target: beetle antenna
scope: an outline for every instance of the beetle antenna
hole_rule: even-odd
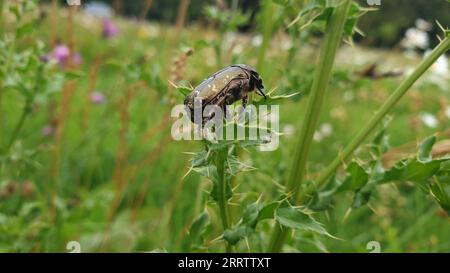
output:
[[[256,81],[254,87],[255,85],[256,89],[260,92],[256,92],[263,96],[265,101],[267,100],[267,97],[266,96],[260,87],[260,86],[263,87],[261,81],[258,77],[258,76],[252,73],[251,75],[254,80]],[[258,84],[259,82],[259,86]]]
[[[257,89],[259,92],[259,94],[263,96],[265,101],[267,100],[267,98],[265,94],[261,89],[257,87]]]

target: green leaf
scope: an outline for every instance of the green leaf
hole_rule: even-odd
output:
[[[229,244],[234,245],[238,243],[242,239],[249,236],[255,230],[258,220],[258,216],[261,209],[261,204],[257,202],[251,204],[245,209],[241,220],[233,228],[225,230],[223,236],[224,238]]]
[[[213,185],[212,189],[210,193],[213,200],[218,201],[219,199],[220,192],[219,190],[220,188],[218,184],[218,174],[217,169],[215,165],[210,164],[210,165],[203,166],[197,167],[192,168],[193,171],[211,180],[213,184]],[[230,184],[227,180],[226,187],[226,196],[224,196],[228,199],[232,197],[232,189]]]
[[[389,142],[389,138],[386,134],[386,129],[392,119],[389,115],[388,117],[387,117],[383,120],[381,128],[378,130],[370,145],[370,149],[373,155],[378,159],[382,156],[381,155],[388,151],[390,147]]]
[[[308,203],[308,208],[315,211],[320,211],[327,210],[330,206],[332,199],[332,198],[336,193],[342,184],[342,182],[337,179],[336,176],[333,176],[323,189],[319,190],[320,191],[315,192],[309,204]]]
[[[193,222],[189,231],[189,234],[193,242],[195,242],[199,241],[201,236],[202,232],[207,224],[209,223],[210,219],[207,211],[204,211],[204,212],[200,214],[194,222]]]
[[[409,181],[420,183],[425,183],[434,175],[439,171],[442,162],[449,160],[450,159],[440,159],[431,161],[424,163],[418,161],[418,159],[410,159],[402,160],[396,163],[390,170],[386,171],[385,175],[381,182],[384,183],[396,181],[402,182]]]
[[[31,22],[24,24],[17,28],[16,33],[17,37],[21,37],[26,34],[30,33],[34,28],[34,23],[36,22],[31,21]]]
[[[447,215],[450,215],[450,185],[444,185],[438,181],[434,181],[434,182],[430,184],[429,188],[431,196],[432,196],[441,207],[442,209],[446,211]]]
[[[283,100],[289,99],[298,95],[302,93],[303,92],[293,92],[295,93],[276,95],[271,95],[269,92],[266,96],[267,98],[265,101],[264,98],[259,99],[261,100],[251,102],[256,106],[261,105],[268,105],[281,103],[279,102]]]
[[[17,5],[12,5],[9,7],[9,11],[15,15],[17,21],[20,21],[21,15],[21,11],[20,13],[19,6]]]
[[[247,207],[243,214],[242,220],[242,224],[248,226],[252,228],[255,228],[257,223],[259,214],[262,206],[262,204],[258,202],[254,202],[256,203],[253,203],[248,206]]]
[[[210,218],[208,213],[206,210],[198,216],[191,225],[190,229],[189,227],[189,232],[183,241],[183,246],[182,246],[185,251],[189,251],[192,247],[193,246],[201,246],[203,243],[203,236],[205,232],[207,226],[210,222]]]
[[[187,96],[192,90],[191,88],[183,86],[178,86],[177,89],[177,91],[181,93],[183,96]]]
[[[308,213],[300,208],[287,205],[284,206],[280,206],[275,212],[275,218],[280,225],[290,228],[294,229],[314,232],[322,235],[326,235],[332,237],[325,229],[321,224],[314,219],[310,213]]]
[[[273,2],[274,3],[278,5],[280,5],[284,7],[285,7],[289,6],[290,2],[290,0],[272,0]]]
[[[112,67],[110,68],[122,70],[126,68],[126,65],[122,62],[118,60],[114,59],[109,59],[104,62],[105,66]]]
[[[241,240],[244,238],[249,236],[249,235],[254,231],[246,226],[237,226],[234,228],[225,230],[223,234],[223,238],[231,245],[235,245]]]
[[[209,161],[208,162],[210,152],[203,150],[201,151],[196,153],[192,159],[191,160],[191,164],[194,168],[208,165]]]
[[[272,202],[268,204],[264,205],[258,201],[247,206],[243,213],[243,215],[241,219],[233,228],[225,230],[223,234],[223,237],[229,244],[234,245],[238,243],[241,240],[251,235],[255,230],[258,222],[266,219],[270,219],[274,218],[274,212],[280,203],[278,202]]]
[[[378,182],[379,181],[373,180],[368,183],[362,188],[354,192],[352,207],[357,208],[362,206],[368,203],[372,194],[373,191],[378,184]]]
[[[264,206],[263,207],[259,213],[258,217],[258,221],[261,221],[267,219],[273,219],[274,217],[275,210],[279,207],[280,203],[281,202],[272,202]]]
[[[217,180],[217,176],[218,176],[216,167],[213,165],[203,165],[205,166],[196,167],[192,168],[192,170],[205,177],[211,180]]]
[[[364,168],[359,165],[356,161],[352,161],[348,166],[346,170],[347,172],[347,177],[339,188],[339,192],[350,190],[357,190],[363,187],[368,181],[369,177],[368,173],[364,170]]]
[[[350,8],[348,16],[346,22],[344,26],[344,32],[347,36],[351,37],[354,33],[357,28],[357,23],[360,17],[366,13],[367,12],[374,9],[362,8],[357,2],[353,2]]]
[[[80,70],[68,70],[66,71],[65,72],[65,76],[70,79],[77,79],[83,77],[85,77],[86,73]]]
[[[450,160],[446,161],[445,160],[442,164],[441,162],[441,167],[439,171],[436,173],[436,177],[439,182],[448,185],[450,185]]]
[[[255,168],[250,165],[243,162],[239,161],[237,157],[235,156],[230,155],[227,160],[227,173],[233,176],[241,172],[243,172],[255,170]]]
[[[436,141],[436,137],[435,136],[431,136],[431,137],[426,138],[421,144],[419,147],[418,157],[418,161],[423,163],[430,162],[432,159],[432,154],[431,154],[433,146],[434,145]]]

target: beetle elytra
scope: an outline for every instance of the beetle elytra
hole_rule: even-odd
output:
[[[230,105],[239,100],[242,100],[243,107],[245,107],[247,103],[249,93],[253,91],[267,99],[262,89],[264,88],[262,80],[256,70],[251,66],[244,64],[233,64],[218,71],[206,79],[201,83],[189,94],[185,98],[184,103],[190,112],[191,121],[194,122],[194,100],[201,100],[202,104],[201,105],[202,112],[205,107],[209,105],[214,105],[219,107],[225,111],[225,106]],[[209,116],[201,120],[204,123],[213,117]]]

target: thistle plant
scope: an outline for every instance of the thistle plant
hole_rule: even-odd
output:
[[[15,143],[27,119],[32,112],[33,106],[37,103],[44,103],[54,93],[60,88],[64,79],[64,74],[54,69],[53,63],[49,60],[42,57],[46,55],[44,42],[37,40],[33,45],[26,49],[19,49],[17,45],[32,32],[32,24],[38,19],[36,18],[25,24],[23,19],[27,13],[33,12],[37,4],[33,1],[20,1],[16,4],[10,5],[9,9],[13,11],[17,25],[14,32],[4,35],[0,40],[0,63],[2,63],[0,70],[0,82],[1,86],[0,95],[0,111],[2,111],[1,106],[2,97],[9,95],[10,92],[18,92],[23,100],[23,106],[19,116],[9,137],[1,148],[2,154],[7,155]]]
[[[247,146],[250,142],[242,141],[210,143],[206,141],[203,150],[195,154],[192,163],[191,169],[212,181],[211,198],[217,204],[219,218],[221,222],[222,232],[213,242],[220,240],[226,241],[226,251],[232,251],[234,247],[254,233],[259,222],[266,220],[275,221],[272,237],[267,247],[269,252],[279,252],[290,237],[292,230],[305,231],[334,238],[316,219],[315,213],[331,209],[332,199],[345,192],[353,192],[352,208],[357,208],[367,204],[377,186],[388,183],[412,181],[419,184],[447,212],[450,207],[450,199],[444,181],[448,171],[449,157],[432,158],[431,153],[437,136],[426,138],[418,147],[417,155],[403,158],[392,166],[383,166],[382,156],[389,150],[389,145],[386,130],[388,125],[387,116],[405,93],[436,60],[449,49],[448,31],[444,31],[446,36],[442,41],[397,88],[369,121],[328,167],[323,170],[316,179],[306,178],[306,169],[314,133],[318,125],[318,121],[331,77],[336,53],[343,38],[351,42],[351,36],[356,30],[356,20],[367,11],[350,0],[327,2],[313,8],[307,6],[304,14],[315,13],[309,24],[319,21],[323,26],[324,36],[312,87],[309,93],[306,114],[303,120],[289,175],[285,181],[281,197],[277,200],[264,200],[260,198],[242,208],[240,217],[235,223],[231,222],[228,206],[235,190],[230,186],[230,179],[239,172],[251,170],[246,163],[240,162],[235,151],[238,147]],[[205,236],[211,236],[211,218],[207,208],[192,224],[186,239],[185,250],[191,250],[193,246],[205,246]],[[362,145],[370,135],[374,135],[369,147],[369,159],[356,159],[349,161],[356,149]],[[178,88],[183,94],[187,93],[190,89]],[[275,97],[271,95],[268,104],[273,102]],[[254,104],[258,105],[265,102],[255,100]],[[344,171],[338,168],[344,164]],[[252,142],[251,146],[261,144]]]
[[[319,62],[308,102],[305,119],[300,132],[301,137],[296,148],[290,175],[287,185],[287,194],[295,204],[297,197],[304,175],[307,160],[312,141],[313,135],[318,123],[319,116],[326,93],[337,49],[340,43],[342,34],[350,7],[351,1],[347,0],[341,2],[335,9],[329,19],[327,25]],[[288,231],[287,229],[282,230],[280,226],[276,226],[271,243],[271,251],[279,251]]]
[[[367,124],[331,163],[316,180],[305,186],[305,172],[313,135],[318,123],[318,119],[327,90],[336,53],[344,31],[352,33],[356,23],[353,13],[359,9],[349,0],[344,0],[333,6],[327,6],[318,18],[322,18],[325,13],[331,12],[331,15],[325,16],[326,20],[325,34],[320,54],[320,58],[311,90],[307,108],[291,169],[291,172],[286,185],[286,196],[293,204],[308,205],[308,201],[315,196],[315,202],[309,203],[312,207],[318,200],[341,190],[356,190],[354,206],[360,206],[366,203],[374,187],[378,184],[391,181],[427,181],[436,175],[440,174],[441,164],[449,160],[449,158],[432,160],[430,156],[430,150],[435,140],[435,136],[425,140],[421,147],[417,159],[406,159],[396,164],[393,169],[385,171],[375,159],[368,167],[364,168],[355,162],[350,163],[346,170],[349,175],[343,182],[337,182],[335,177],[337,168],[342,165],[378,126],[401,98],[428,68],[443,54],[450,48],[450,39],[448,31],[444,31],[445,37],[437,47],[422,62],[407,79],[403,81]],[[281,251],[292,227],[279,222],[275,226],[270,244],[269,251],[276,252]],[[434,184],[433,189],[439,192],[433,196],[445,195],[440,184]],[[448,208],[448,198],[441,197],[439,202]],[[317,192],[319,188],[323,192]]]
[[[231,179],[242,172],[254,171],[255,169],[250,163],[241,161],[236,152],[236,148],[244,151],[251,147],[257,147],[266,144],[270,141],[270,137],[280,133],[271,128],[267,127],[262,123],[255,124],[245,117],[242,119],[241,112],[237,111],[230,119],[228,118],[220,129],[214,127],[211,133],[219,139],[211,139],[207,137],[203,142],[203,149],[193,155],[189,172],[193,171],[205,177],[212,182],[212,187],[209,193],[211,199],[217,206],[218,214],[221,224],[221,234],[216,238],[223,240],[226,245],[226,251],[231,252],[237,243],[251,235],[255,230],[258,221],[272,218],[270,215],[274,213],[270,211],[274,207],[274,203],[265,203],[259,199],[255,202],[246,206],[242,212],[241,217],[235,224],[230,216],[229,203],[236,191],[232,186]],[[204,227],[201,230],[205,229],[210,218],[206,209],[192,224],[188,235],[185,240],[187,242],[184,250],[189,250],[193,248],[192,236],[198,236],[200,221]],[[273,95],[275,90],[268,92],[266,100],[255,101],[253,105],[269,104],[273,104],[279,101],[290,97],[297,94],[281,95]],[[185,87],[178,87],[178,91],[184,96],[188,94],[191,90]],[[230,129],[233,135],[233,140],[219,138],[222,136],[227,136]],[[256,138],[250,137],[250,130],[255,130],[257,134]],[[238,131],[245,132],[245,138],[237,137]],[[197,248],[205,242],[197,238]],[[270,116],[270,112],[263,114],[259,113],[260,118],[265,115]],[[256,112],[256,107],[250,108],[250,116],[253,110]]]

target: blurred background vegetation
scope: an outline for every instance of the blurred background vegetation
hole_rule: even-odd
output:
[[[384,47],[392,47],[397,45],[400,41],[406,29],[412,26],[418,17],[430,22],[439,21],[444,26],[450,24],[450,9],[447,0],[416,0],[413,2],[409,0],[381,0],[381,6],[373,6],[368,5],[367,0],[358,0],[360,5],[379,9],[380,11],[364,17],[360,20],[359,25],[360,29],[366,34],[366,38],[356,37],[356,40],[361,41],[367,46]],[[209,5],[216,3],[223,6],[235,7],[251,16],[248,23],[239,27],[241,31],[255,29],[256,25],[256,15],[261,7],[261,0],[233,0],[229,1],[221,0],[190,0],[189,6],[186,18],[187,22],[195,22],[206,23],[206,19],[204,15],[204,9]],[[146,16],[146,20],[157,21],[168,23],[175,23],[177,15],[179,0],[152,0],[151,7]],[[145,7],[147,0],[120,1],[121,0],[98,0],[112,6],[117,14],[128,17],[140,17]],[[439,29],[435,28],[430,31],[430,35],[434,37],[439,33]],[[93,2],[93,0],[87,0],[83,3]],[[65,0],[60,0],[60,3],[65,3]],[[437,43],[433,40],[432,46]]]
[[[261,152],[253,148],[242,152],[241,159],[255,167],[254,171],[237,175],[233,210],[236,219],[242,208],[258,199],[275,200],[279,195],[279,185],[286,176],[305,110],[305,98],[312,83],[321,35],[319,22],[304,28],[288,27],[309,1],[281,0],[241,1],[161,0],[105,1],[107,15],[97,2],[81,0],[84,5],[77,9],[68,9],[65,1],[40,1],[16,0],[2,2],[0,59],[0,252],[47,252],[66,251],[67,242],[80,241],[82,252],[109,251],[121,252],[130,251],[223,251],[223,245],[217,239],[221,229],[215,207],[209,196],[211,182],[196,174],[185,175],[189,170],[191,155],[202,147],[198,141],[172,141],[170,111],[172,104],[183,102],[184,97],[171,85],[195,86],[210,74],[231,63],[246,63],[256,67],[267,90],[277,89],[278,94],[302,93],[283,102],[280,108],[280,148],[272,152]],[[403,79],[438,41],[435,34],[440,33],[435,19],[445,26],[450,26],[450,2],[443,0],[381,0],[381,6],[363,16],[358,24],[365,36],[356,35],[354,45],[343,44],[338,53],[330,89],[311,150],[308,178],[317,175],[367,121]],[[374,240],[380,242],[382,252],[450,252],[450,218],[427,193],[427,188],[411,183],[381,185],[371,197],[368,206],[351,209],[352,195],[344,195],[332,201],[332,209],[316,216],[338,240],[304,231],[296,234],[283,250],[306,252],[368,252],[367,243]],[[414,154],[419,141],[433,134],[438,136],[434,156],[448,155],[450,136],[450,79],[448,60],[444,55],[400,102],[386,131],[390,146],[382,162],[390,167],[401,156]],[[257,232],[236,247],[237,251],[266,251],[272,222],[258,223]],[[195,242],[188,235],[189,227],[205,209],[212,220],[207,223]],[[179,17],[183,2],[187,3],[186,22]],[[368,147],[364,146],[356,154],[363,159],[368,155]],[[359,1],[361,8],[369,7],[365,1]],[[118,14],[107,12],[110,8]]]

